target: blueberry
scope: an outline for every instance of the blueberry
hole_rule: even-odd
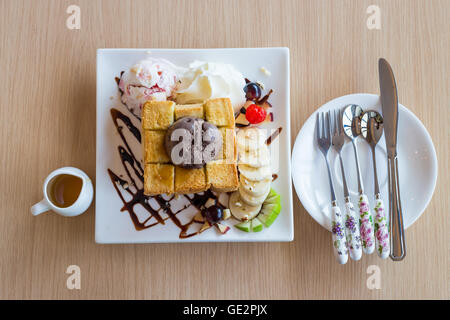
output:
[[[246,93],[246,99],[249,100],[255,101],[259,99],[261,96],[261,88],[258,84],[253,82],[250,82],[246,84],[244,88],[244,92]]]
[[[214,224],[220,221],[223,217],[223,212],[222,208],[216,205],[214,205],[207,208],[205,208],[201,211],[203,211],[203,214],[208,222],[212,224]]]

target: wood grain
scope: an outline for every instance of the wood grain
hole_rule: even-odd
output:
[[[113,299],[163,299],[167,298],[200,299],[212,298],[239,299],[339,299],[344,298],[363,299],[450,298],[449,281],[449,139],[448,118],[450,95],[450,30],[449,26],[450,2],[445,0],[349,1],[250,0],[240,1],[217,0],[179,1],[128,1],[120,0],[36,1],[0,0],[0,71],[2,84],[0,130],[0,174],[3,187],[0,197],[0,298]],[[288,46],[291,51],[291,94],[292,142],[306,119],[318,107],[334,97],[357,92],[378,93],[377,58],[385,56],[395,70],[400,100],[420,118],[431,134],[439,157],[439,178],[434,196],[424,215],[407,231],[408,255],[404,262],[382,261],[373,255],[343,267],[336,264],[331,253],[329,233],[311,219],[295,195],[295,239],[292,243],[242,244],[95,245],[94,240],[94,207],[78,218],[65,218],[52,214],[33,217],[29,211],[30,206],[41,199],[41,186],[48,173],[58,167],[69,165],[79,167],[95,178],[95,139],[96,49],[104,47],[159,48],[257,47],[261,46]],[[67,290],[65,269],[72,264],[80,265],[82,278],[81,290]],[[66,29],[66,8],[74,2],[81,7],[81,30]],[[381,8],[381,30],[368,30],[366,8],[375,3]],[[368,265],[378,265],[381,270],[381,290],[369,290],[366,285]]]

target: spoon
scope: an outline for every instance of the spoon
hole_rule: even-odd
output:
[[[345,141],[345,134],[342,125],[342,119],[343,115],[341,109],[336,113],[335,109],[332,125],[332,144],[339,157],[339,159],[343,184],[343,189],[345,205],[345,212],[344,219],[345,233],[349,254],[352,259],[356,261],[361,259],[362,253],[361,238],[360,236],[359,219],[356,215],[353,204],[351,201],[348,189],[344,167],[344,162],[341,153],[341,151]]]
[[[361,121],[361,131],[363,136],[371,147],[373,162],[374,173],[375,205],[375,234],[376,246],[378,254],[382,259],[386,259],[390,253],[389,234],[386,217],[384,211],[384,206],[383,201],[381,198],[377,174],[376,159],[376,146],[378,142],[383,134],[383,118],[377,111],[368,111],[363,114]]]
[[[359,201],[358,201],[360,216],[360,235],[364,253],[369,254],[373,253],[375,246],[373,222],[368,203],[368,197],[364,193],[364,188],[361,173],[356,143],[357,139],[361,133],[361,119],[363,111],[360,106],[352,104],[347,106],[344,110],[344,115],[342,121],[345,134],[351,139],[354,151],[357,170],[358,183]]]

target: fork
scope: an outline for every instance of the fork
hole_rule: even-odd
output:
[[[341,213],[336,200],[329,162],[327,156],[331,143],[330,118],[328,114],[318,113],[317,115],[316,126],[317,142],[326,162],[331,194],[331,219],[333,247],[334,255],[340,264],[345,264],[348,260],[348,252],[345,237],[345,231],[343,227],[343,221]],[[326,122],[324,119],[325,116]]]
[[[345,139],[345,134],[342,125],[342,111],[340,110],[332,112],[328,111],[329,118],[333,118],[331,129],[332,133],[332,144],[339,157],[343,186],[344,197],[346,212],[344,220],[346,239],[350,257],[356,261],[360,259],[362,255],[361,239],[360,237],[359,220],[356,215],[353,204],[350,199],[349,195],[341,152]]]

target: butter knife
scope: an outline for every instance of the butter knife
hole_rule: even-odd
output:
[[[384,59],[380,57],[379,64],[380,98],[382,106],[382,112],[384,120],[385,137],[387,150],[388,172],[389,194],[390,239],[390,256],[392,260],[397,261],[403,260],[406,254],[405,233],[404,228],[402,211],[400,198],[399,179],[398,169],[397,146],[398,112],[398,100],[396,84],[393,72],[388,62]]]

